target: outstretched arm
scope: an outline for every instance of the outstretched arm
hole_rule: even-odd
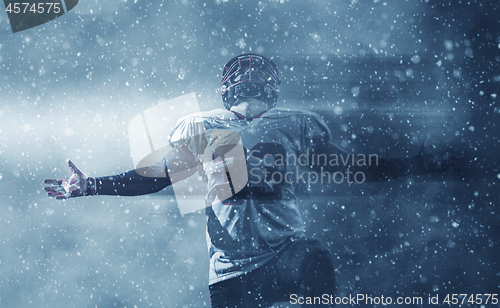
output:
[[[175,148],[166,154],[163,160],[151,166],[132,170],[118,175],[99,177],[88,177],[82,172],[68,159],[67,164],[73,174],[67,179],[47,179],[44,183],[52,185],[45,188],[49,195],[61,199],[66,199],[74,197],[92,195],[110,195],[133,196],[154,193],[159,191],[177,181],[182,180],[192,175],[196,170],[197,165],[192,153],[181,147],[182,148]]]

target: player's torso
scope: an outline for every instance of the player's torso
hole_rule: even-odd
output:
[[[301,113],[281,112],[277,110],[271,110],[259,117],[251,120],[243,119],[233,114],[224,113],[223,117],[213,116],[205,118],[205,127],[209,136],[213,132],[221,130],[227,130],[238,133],[245,152],[248,182],[245,188],[231,197],[214,204],[208,213],[215,215],[208,224],[214,224],[213,230],[222,227],[217,233],[227,233],[225,237],[219,237],[210,235],[212,244],[222,249],[229,250],[236,248],[241,251],[251,251],[278,246],[287,238],[303,230],[303,225],[297,205],[294,192],[296,184],[296,173],[300,171],[296,162],[301,150]]]

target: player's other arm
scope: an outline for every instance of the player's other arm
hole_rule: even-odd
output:
[[[88,177],[82,172],[69,160],[66,162],[72,173],[69,178],[63,179],[48,179],[44,182],[52,186],[44,187],[49,196],[59,199],[64,199],[81,196],[94,195],[109,195],[132,196],[154,193],[159,191],[175,182],[182,180],[192,175],[196,170],[196,161],[192,153],[183,147],[176,147],[166,154],[163,160],[151,166],[132,170],[116,175],[97,177]]]
[[[408,158],[396,158],[390,159],[377,157],[376,161],[371,161],[370,165],[356,165],[356,159],[354,165],[350,164],[345,167],[350,169],[353,173],[359,172],[363,172],[367,181],[384,181],[389,179],[398,178],[409,175],[418,175],[436,172],[445,172],[456,164],[457,160],[451,150],[444,150],[438,151],[433,148],[422,145],[418,152],[415,156]],[[327,142],[317,147],[317,152],[341,155],[355,155],[357,154],[348,153],[331,143]],[[336,169],[331,171],[338,171],[338,165]]]

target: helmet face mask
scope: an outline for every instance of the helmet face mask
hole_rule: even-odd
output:
[[[222,84],[222,89],[221,93],[225,108],[229,110],[232,106],[237,105],[239,98],[249,97],[260,98],[272,109],[275,105],[278,97],[280,80],[279,77],[277,67],[273,61],[263,56],[255,54],[243,54],[231,59],[224,67],[221,80]]]

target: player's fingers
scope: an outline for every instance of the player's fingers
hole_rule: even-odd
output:
[[[50,191],[46,194],[50,197],[55,197],[57,199],[67,199],[68,197],[68,195],[64,192]]]
[[[65,192],[65,191],[64,187],[59,185],[60,186],[50,186],[43,188],[47,191],[52,191]]]
[[[62,183],[62,179],[47,179],[43,182],[46,184],[55,184],[60,185]]]
[[[68,166],[72,171],[74,173],[79,175],[82,174],[82,173],[71,160],[68,159],[66,162]]]
[[[52,197],[56,197],[57,198],[63,196],[64,196],[66,195],[60,192],[48,192],[48,196]]]

